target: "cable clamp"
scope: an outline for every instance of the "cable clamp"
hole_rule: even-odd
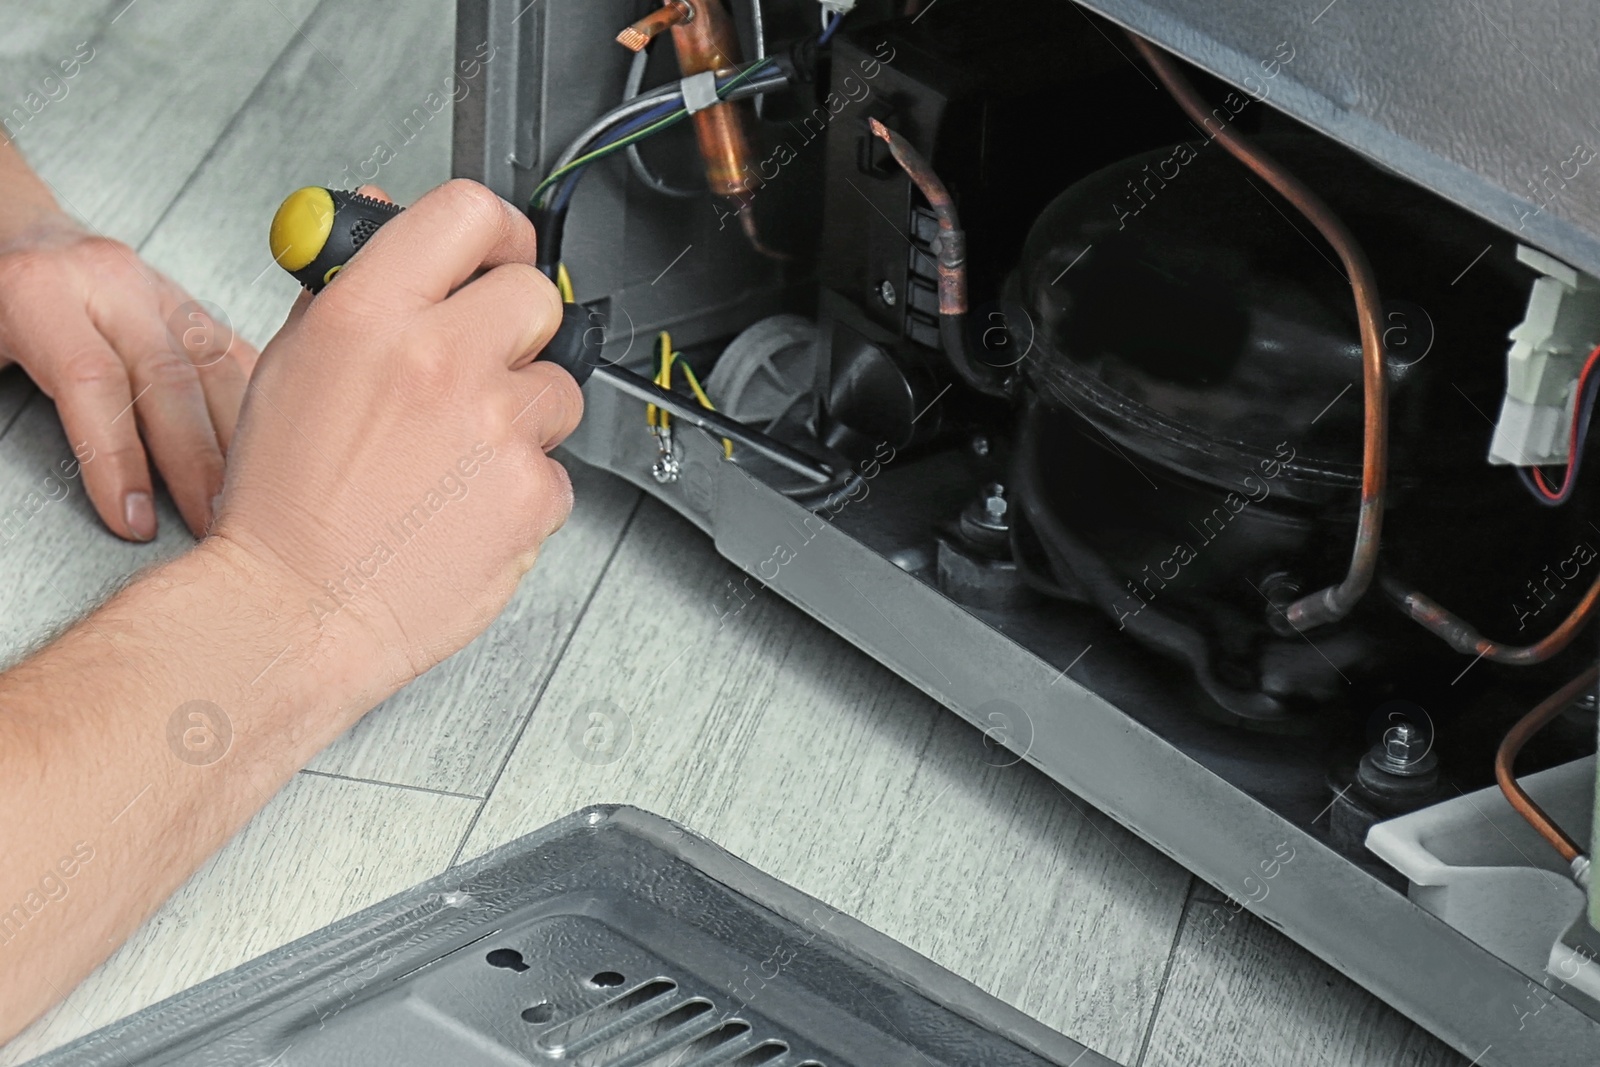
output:
[[[691,115],[723,101],[717,94],[717,76],[715,70],[708,70],[697,74],[681,79],[681,91],[686,112]]]

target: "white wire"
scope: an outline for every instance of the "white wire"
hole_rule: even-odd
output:
[[[655,175],[643,161],[638,144],[633,144],[625,150],[630,169],[641,182],[654,191],[670,197],[685,199],[697,197],[705,190],[699,189],[685,189],[673,185]],[[625,84],[624,103],[632,102],[639,94],[649,57],[649,46],[634,55]]]

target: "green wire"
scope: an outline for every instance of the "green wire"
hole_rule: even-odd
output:
[[[579,157],[549,175],[535,190],[532,199],[537,204],[549,188],[575,169],[625,148],[660,130],[676,123],[687,117],[687,110],[680,109],[618,141]]]
[[[611,143],[575,159],[547,176],[534,191],[530,201],[537,206],[549,188],[575,169],[612,154],[688,117],[688,112],[684,107],[618,141]],[[770,64],[771,60],[763,60],[742,71],[716,92],[719,99],[739,84]]]

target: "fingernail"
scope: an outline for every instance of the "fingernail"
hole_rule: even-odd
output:
[[[152,540],[156,533],[156,519],[151,495],[147,492],[137,491],[126,494],[124,512],[127,525],[133,536],[142,541]]]

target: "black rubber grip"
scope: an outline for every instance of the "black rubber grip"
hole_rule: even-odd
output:
[[[304,268],[289,272],[313,293],[320,292],[382,225],[400,214],[403,209],[398,205],[378,200],[349,191],[327,190],[336,207],[329,236],[314,260]],[[565,304],[561,322],[555,335],[538,357],[562,367],[582,386],[601,362],[604,330],[581,305]]]
[[[586,383],[596,366],[600,365],[604,333],[603,328],[591,321],[589,312],[580,305],[567,303],[563,308],[562,322],[556,333],[538,358],[561,367],[573,376],[581,387]]]
[[[336,207],[329,236],[315,259],[305,267],[290,273],[313,293],[319,292],[381,226],[404,210],[400,206],[348,191],[328,190]]]

